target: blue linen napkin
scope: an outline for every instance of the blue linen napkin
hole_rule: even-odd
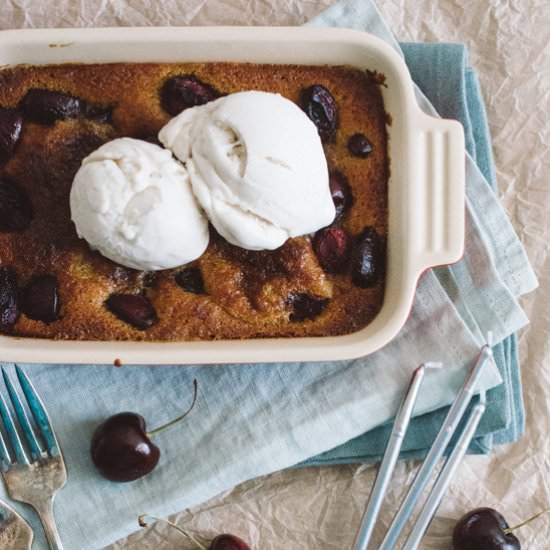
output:
[[[496,177],[487,117],[477,75],[474,69],[468,66],[467,48],[461,44],[400,43],[400,47],[413,79],[441,116],[458,120],[464,125],[466,149],[478,166],[490,187],[496,192]],[[488,391],[487,397],[488,407],[468,451],[472,454],[485,454],[490,452],[495,443],[501,444],[516,441],[524,432],[524,412],[516,336],[512,335],[494,347],[495,361],[504,382],[499,386]],[[338,464],[379,460],[384,451],[391,429],[391,423],[366,433],[337,448],[305,461],[303,466]],[[444,407],[439,410],[412,419],[402,449],[401,458],[419,458],[425,455],[436,435],[450,407]]]
[[[417,409],[418,415],[439,409],[451,402],[469,363],[475,355],[486,331],[491,328],[498,343],[527,323],[516,298],[537,285],[522,248],[502,208],[470,156],[467,160],[467,249],[463,263],[449,271],[445,281],[430,271],[420,280],[413,309],[405,327],[392,343],[369,357],[347,362],[213,366],[205,367],[133,367],[29,365],[25,367],[43,397],[51,416],[68,465],[69,482],[57,497],[55,508],[57,522],[66,550],[88,550],[100,548],[136,529],[136,516],[144,511],[165,516],[203,501],[247,479],[288,467],[339,445],[387,422],[394,414],[412,370],[424,360],[441,360],[446,368],[427,375]],[[163,453],[158,467],[150,476],[129,484],[114,484],[102,479],[92,466],[88,449],[93,429],[108,415],[128,409],[142,413],[153,427],[169,419],[189,402],[193,377],[200,381],[198,404],[186,423],[155,438]],[[353,26],[375,33],[397,47],[374,6],[363,0],[343,1],[317,19],[315,24]],[[36,536],[35,549],[47,549],[42,532],[35,516],[24,505],[14,505],[32,523]],[[496,368],[487,368],[479,389],[491,389],[503,381]],[[419,92],[418,101],[429,113],[434,110]],[[455,293],[446,293],[448,282],[457,281]],[[2,486],[0,496],[7,498]]]

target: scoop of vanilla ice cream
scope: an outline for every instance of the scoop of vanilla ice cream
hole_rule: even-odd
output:
[[[172,156],[171,152],[151,143],[131,138],[119,138],[104,144],[85,158],[74,179],[70,195],[71,216],[79,236],[87,241],[91,247],[115,262],[139,270],[158,270],[172,268],[194,260],[204,252],[209,241],[208,224],[195,199],[185,168]]]
[[[274,249],[282,245],[288,238],[311,233],[330,224],[335,216],[335,208],[330,194],[327,163],[316,127],[297,105],[278,94],[254,91],[248,91],[231,94],[203,105],[187,109],[169,121],[160,131],[158,139],[186,165],[195,195],[217,231],[231,243],[250,250]]]

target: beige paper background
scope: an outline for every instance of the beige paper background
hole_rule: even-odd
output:
[[[550,505],[550,297],[550,154],[550,8],[547,0],[380,0],[379,6],[400,40],[467,42],[471,51],[471,63],[478,69],[487,105],[494,144],[500,191],[506,207],[534,265],[542,286],[522,302],[533,323],[519,338],[527,413],[527,434],[519,443],[498,450],[490,457],[468,457],[461,466],[420,549],[425,550],[445,550],[451,548],[450,536],[455,520],[466,511],[479,505],[498,507],[512,524]],[[176,515],[171,519],[195,534],[207,536],[226,531],[238,534],[260,550],[340,550],[351,547],[376,469],[357,465],[286,471],[246,483],[198,507]],[[247,24],[291,25],[303,23],[335,2],[331,0],[110,0],[5,0],[0,3],[0,28],[130,25],[224,25]],[[157,525],[109,546],[107,550],[183,550],[195,548],[175,531]],[[414,475],[415,463],[400,463],[374,541],[379,541],[404,490]],[[550,550],[550,514],[525,527],[518,533],[525,550]]]

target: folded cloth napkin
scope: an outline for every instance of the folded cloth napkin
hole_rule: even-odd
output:
[[[466,46],[459,44],[435,44],[403,43],[400,46],[412,78],[442,117],[457,119],[462,123],[465,131],[466,149],[482,173],[488,185],[496,192],[496,177],[486,112],[476,72],[469,66]],[[512,335],[494,347],[495,362],[505,383],[490,390],[487,396],[487,410],[470,446],[469,453],[484,454],[489,452],[495,443],[503,444],[515,441],[524,433],[524,412],[516,337]],[[391,429],[391,424],[387,424],[366,433],[337,448],[305,461],[303,466],[372,461],[379,460],[384,451]],[[419,458],[425,455],[436,435],[450,407],[444,407],[436,411],[412,419],[402,449],[401,458]],[[442,272],[442,281],[445,286],[445,273]]]
[[[350,362],[241,365],[197,367],[135,367],[24,365],[46,403],[67,462],[70,482],[58,495],[55,506],[57,522],[66,550],[88,550],[102,547],[134,530],[138,513],[170,514],[205,500],[245,480],[293,465],[338,446],[388,421],[393,416],[413,369],[424,360],[440,360],[445,368],[426,377],[416,411],[420,415],[450,404],[465,374],[465,368],[475,356],[487,330],[492,330],[498,343],[519,329],[527,321],[516,299],[537,284],[521,246],[501,206],[472,159],[467,156],[467,248],[463,262],[437,275],[430,271],[420,280],[411,317],[396,340],[375,354]],[[91,464],[89,448],[92,431],[106,416],[126,409],[142,413],[152,427],[160,424],[188,405],[193,377],[199,379],[199,402],[185,423],[155,438],[162,451],[161,463],[151,475],[130,484],[115,484],[102,479]],[[351,26],[375,33],[399,48],[373,5],[364,0],[347,0],[327,11],[315,24]],[[36,536],[35,549],[47,549],[40,525],[30,509],[14,504],[33,525]],[[491,389],[503,382],[497,368],[489,365],[478,389]],[[417,99],[428,112],[435,112],[420,91]],[[0,496],[6,496],[2,486]]]

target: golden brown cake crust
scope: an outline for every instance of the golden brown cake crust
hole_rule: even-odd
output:
[[[40,66],[17,66],[0,70],[0,107],[15,107],[31,87],[62,91],[97,105],[113,106],[112,124],[83,119],[61,120],[48,127],[26,121],[14,157],[1,168],[0,175],[14,179],[31,199],[34,217],[29,229],[20,233],[0,233],[0,265],[14,268],[20,288],[36,274],[51,273],[57,277],[61,307],[59,319],[49,324],[21,315],[9,334],[60,339],[176,341],[180,340],[339,335],[355,331],[369,323],[381,308],[384,292],[383,276],[373,288],[363,289],[353,285],[349,273],[338,275],[324,273],[317,260],[309,237],[291,239],[275,252],[251,252],[230,245],[212,230],[209,248],[193,265],[201,269],[206,294],[187,293],[173,279],[178,269],[150,274],[121,267],[90,250],[85,241],[78,239],[70,218],[69,195],[72,180],[83,158],[102,143],[121,136],[141,137],[154,136],[170,117],[161,107],[158,91],[170,76],[192,74],[224,94],[253,89],[276,92],[298,103],[301,90],[317,83],[326,87],[335,98],[339,109],[339,124],[334,142],[324,145],[330,169],[346,174],[355,200],[340,225],[353,236],[369,224],[381,235],[387,235],[387,190],[388,170],[386,120],[378,78],[351,68],[334,67],[216,63],[182,64],[117,64]],[[112,293],[143,293],[151,299],[159,318],[148,330],[137,330],[108,311],[104,303]],[[289,294],[304,293],[330,299],[325,310],[316,319],[297,322],[289,320]],[[352,156],[346,145],[350,136],[358,132],[365,134],[373,145],[373,152],[365,159]]]

